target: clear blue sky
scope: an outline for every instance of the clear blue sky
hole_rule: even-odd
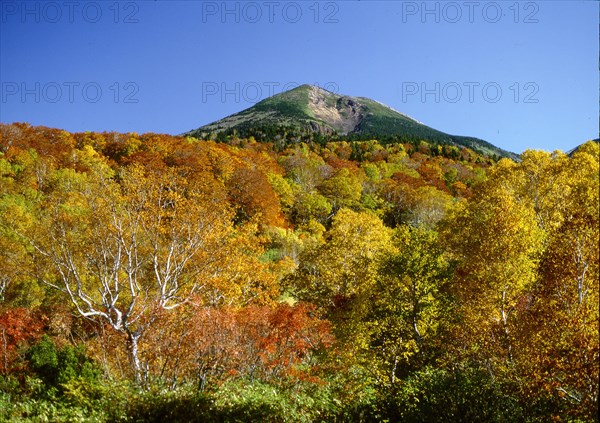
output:
[[[339,93],[374,98],[432,127],[452,134],[475,136],[517,153],[529,148],[567,150],[584,141],[598,136],[599,102],[599,2],[518,2],[306,1],[120,1],[1,1],[0,6],[0,121],[25,122],[76,131],[151,132],[177,134],[235,113],[274,93],[305,83],[316,84]]]

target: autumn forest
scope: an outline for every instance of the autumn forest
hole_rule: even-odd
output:
[[[0,125],[0,421],[215,422],[431,422],[596,421],[598,412],[599,342],[599,144],[590,141],[569,154],[528,150],[516,160],[487,156],[465,147],[421,141],[401,142],[371,140],[270,143],[231,135],[221,142],[158,134],[78,133],[19,123]]]

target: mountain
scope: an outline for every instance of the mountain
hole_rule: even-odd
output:
[[[582,144],[581,144],[574,148],[566,152],[567,155],[571,157],[572,157],[574,153],[578,151],[581,147],[583,145],[587,143],[588,142],[595,142],[600,144],[600,138],[596,138],[588,141]]]
[[[381,141],[417,142],[421,140],[442,144],[448,144],[467,147],[486,155],[516,158],[514,154],[496,147],[489,143],[478,138],[451,135],[429,127],[408,116],[372,99],[337,94],[312,85],[303,85],[289,91],[268,98],[245,110],[183,134],[199,138],[211,138],[224,139],[231,135],[242,137],[254,136],[258,140],[267,140],[284,139],[288,141],[295,141],[308,139],[319,140],[360,140],[377,139]]]

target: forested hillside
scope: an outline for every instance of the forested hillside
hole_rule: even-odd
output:
[[[76,133],[25,124],[0,125],[0,421],[153,421],[157,422],[266,421],[388,421],[419,422],[596,421],[598,410],[599,344],[599,145],[590,141],[568,156],[560,152],[526,151],[519,162],[504,158],[498,162],[464,147],[418,142],[343,141],[282,145],[234,137],[226,143],[156,134]]]
[[[328,141],[366,141],[374,138],[383,144],[425,142],[467,148],[488,156],[516,158],[515,154],[498,148],[483,140],[472,137],[451,135],[427,126],[420,122],[377,101],[364,97],[354,97],[335,93],[316,86],[305,84],[293,89],[271,96],[240,112],[187,132],[181,135],[225,142],[237,137],[249,138],[253,136],[256,140],[274,142],[276,146],[284,146],[289,143],[306,142],[324,143]]]

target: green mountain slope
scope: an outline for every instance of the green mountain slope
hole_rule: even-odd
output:
[[[200,138],[225,138],[232,135],[243,137],[253,136],[259,140],[268,140],[283,139],[287,141],[296,141],[308,139],[326,140],[355,140],[378,139],[383,142],[390,141],[409,142],[423,140],[436,143],[464,146],[484,154],[516,158],[514,154],[503,150],[477,138],[450,135],[427,126],[381,103],[365,97],[354,97],[336,94],[318,87],[309,85],[303,85],[292,90],[268,98],[245,110],[183,134]]]

